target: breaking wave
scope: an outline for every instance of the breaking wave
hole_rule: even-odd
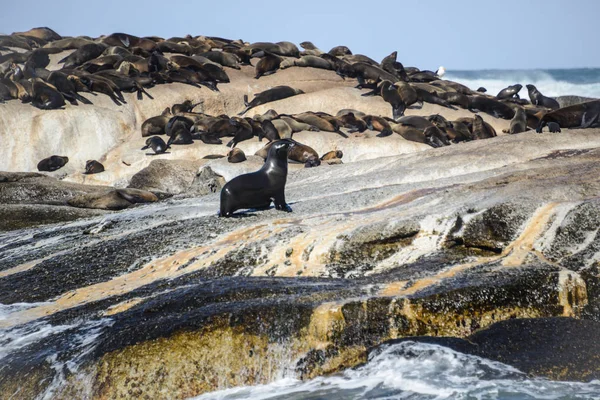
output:
[[[338,375],[317,378],[309,381],[303,381],[293,378],[285,378],[266,385],[235,388],[204,394],[194,400],[232,400],[236,399],[273,400],[329,399],[333,400],[352,399],[437,399],[562,399],[600,399],[600,381],[593,381],[589,383],[559,382],[536,378],[531,378],[514,368],[501,363],[457,352],[441,346],[407,341],[402,343],[381,347],[378,352],[372,353],[367,364],[354,369],[349,369]]]
[[[573,95],[585,97],[600,98],[600,68],[586,68],[580,69],[532,70],[493,70],[459,71],[448,70],[443,79],[456,81],[465,85],[474,90],[485,86],[488,94],[495,95],[501,90],[509,85],[520,84],[524,86],[519,95],[523,98],[528,98],[525,84],[533,84],[545,95],[551,97]]]

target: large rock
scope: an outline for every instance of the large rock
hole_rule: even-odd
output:
[[[165,390],[179,399],[219,388],[270,382],[284,370],[309,378],[365,362],[368,347],[406,336],[447,336],[473,339],[488,326],[493,333],[497,322],[515,319],[561,317],[599,319],[597,220],[599,216],[600,134],[591,128],[554,134],[505,136],[420,152],[308,169],[291,167],[285,195],[294,212],[289,214],[273,210],[240,213],[236,218],[218,218],[218,187],[228,178],[260,167],[262,160],[231,164],[221,159],[206,163],[196,178],[208,194],[200,198],[176,199],[132,209],[98,220],[81,221],[42,231],[44,246],[32,246],[30,231],[1,234],[0,240],[11,245],[0,250],[0,304],[33,303],[26,307],[17,304],[0,325],[5,330],[51,329],[72,326],[49,339],[10,353],[0,378],[0,390],[28,398],[50,389],[58,399],[82,395],[98,398],[158,396]],[[595,376],[573,365],[594,366],[595,359],[579,352],[570,360],[568,373],[556,373],[561,363],[548,357],[532,373],[563,379],[588,379]],[[59,368],[46,355],[57,354],[56,360],[76,362],[78,374],[67,373],[58,389],[49,385]],[[525,332],[549,332],[530,324],[521,329],[502,328],[490,343]],[[497,359],[516,360],[524,348],[506,346]],[[567,336],[573,330],[565,325],[553,324]],[[242,371],[232,376],[223,371]]]
[[[188,161],[190,160],[154,160],[144,169],[132,176],[129,186],[131,188],[143,189],[149,191],[158,192],[162,192],[170,194],[179,194],[188,190],[194,181],[198,168],[208,160]]]

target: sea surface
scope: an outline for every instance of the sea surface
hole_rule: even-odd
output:
[[[585,97],[600,98],[600,68],[579,68],[577,69],[552,69],[546,70],[542,69],[530,70],[475,70],[471,71],[447,70],[443,78],[459,82],[474,90],[484,86],[487,90],[487,94],[494,95],[507,86],[520,83],[524,87],[519,94],[521,98],[528,98],[526,84],[533,84],[546,96],[552,97],[568,95],[575,95]]]

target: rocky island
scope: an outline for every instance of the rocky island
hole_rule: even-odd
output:
[[[445,79],[440,73],[401,65],[395,52],[379,62],[340,46],[325,52],[306,41],[301,52],[292,42],[256,43],[202,36],[169,39],[116,34],[99,37],[64,38],[48,28],[38,28],[0,38],[0,140],[0,372],[0,399],[57,398],[187,398],[222,389],[270,383],[285,376],[304,381],[364,365],[384,348],[408,341],[436,345],[509,365],[527,376],[560,381],[594,382],[600,379],[600,257],[600,157],[599,100],[570,97],[551,99],[542,95],[543,88],[529,89],[530,100],[518,98],[519,86],[491,96]],[[258,170],[264,162],[266,145],[281,138],[292,138],[303,151],[290,155],[285,197],[293,213],[273,209],[240,211],[231,218],[219,218],[219,193],[224,184],[240,174]]]

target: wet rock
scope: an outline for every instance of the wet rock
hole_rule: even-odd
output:
[[[49,224],[72,221],[83,218],[89,218],[95,216],[104,214],[106,212],[99,210],[87,210],[79,209],[67,206],[32,204],[0,204],[0,231],[8,231]]]
[[[382,260],[397,252],[411,243],[420,230],[420,224],[415,221],[396,221],[392,222],[383,222],[361,227],[347,235],[339,236],[340,244],[330,252],[329,268],[333,271],[332,275],[342,277],[353,271],[359,276],[373,269]]]
[[[523,224],[532,214],[536,207],[532,205],[517,205],[505,203],[494,206],[481,212],[470,210],[473,212],[460,216],[455,225],[455,232],[447,238],[454,245],[458,245],[468,249],[477,249],[487,252],[495,253],[499,254],[511,242],[516,239],[516,235],[520,232]]]
[[[106,187],[76,184],[60,181],[52,177],[37,173],[22,173],[0,172],[0,203],[5,204],[41,204],[66,205],[67,200],[72,197],[78,195],[92,193],[98,193],[106,190]]]
[[[597,333],[600,328],[600,323],[593,321],[579,320],[571,318],[538,318],[534,319],[512,319],[496,323],[484,330],[478,332],[463,340],[454,338],[410,337],[390,342],[388,344],[404,341],[415,341],[442,345],[463,353],[475,355],[510,365],[530,375],[540,376],[555,380],[578,381],[588,381],[600,378],[600,345],[597,340]]]

